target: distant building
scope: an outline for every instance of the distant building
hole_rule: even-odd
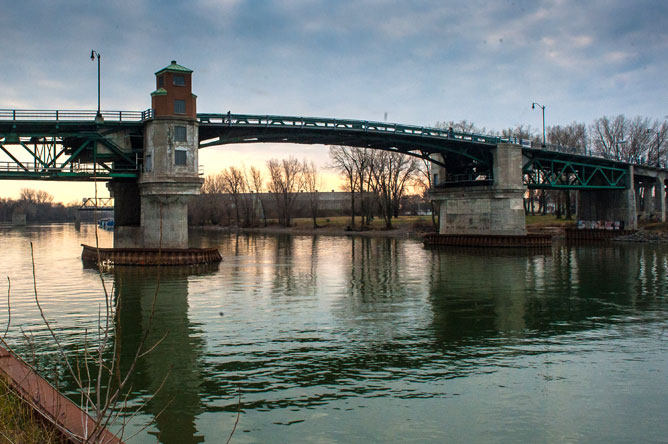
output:
[[[318,192],[314,198],[317,199],[318,217],[329,217],[349,215],[350,213],[351,197],[349,192],[340,192],[332,191],[330,192]],[[274,219],[278,218],[277,204],[275,193],[244,193],[239,196],[239,200],[243,205],[247,202],[252,202],[253,210],[258,218],[264,218],[265,213],[267,219]],[[297,218],[306,217],[311,217],[311,200],[312,196],[307,192],[297,193],[292,216]],[[222,194],[225,203],[234,207],[232,196],[229,194]],[[362,200],[358,192],[355,195],[355,204],[357,211],[359,211]],[[375,200],[375,193],[364,193],[364,198],[370,202]]]

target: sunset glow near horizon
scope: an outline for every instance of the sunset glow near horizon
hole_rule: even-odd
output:
[[[150,107],[150,92],[156,87],[154,73],[174,60],[193,71],[193,87],[199,112],[267,114],[383,121],[432,127],[437,122],[466,120],[490,131],[523,125],[538,133],[542,124],[541,112],[530,109],[533,101],[545,106],[546,126],[581,122],[589,125],[595,118],[621,114],[665,120],[668,83],[668,2],[648,1],[639,6],[622,0],[557,0],[469,1],[435,0],[416,2],[364,0],[262,1],[250,8],[241,0],[190,2],[140,0],[133,3],[25,0],[20,2],[0,0],[3,41],[0,52],[3,62],[3,86],[0,90],[0,109],[59,109],[94,110],[97,102],[97,64],[90,61],[91,49],[101,53],[101,106],[103,110],[144,110]],[[202,149],[199,154],[206,175],[216,173],[231,165],[264,168],[267,160],[293,157],[315,161],[326,177],[326,190],[339,189],[341,182],[327,166],[329,159],[326,147],[283,144],[243,144]],[[0,197],[18,198],[21,188],[43,189],[62,202],[78,201],[95,193],[93,182],[0,181]],[[98,185],[98,194],[108,195],[106,187]],[[0,161],[10,160],[0,151]]]
[[[312,153],[306,153],[298,150],[299,146],[291,144],[235,144],[199,149],[199,164],[203,167],[204,176],[216,174],[231,166],[241,168],[254,166],[262,171],[266,182],[268,175],[266,167],[266,162],[271,159],[285,159],[292,157],[309,162],[313,161],[320,169],[320,174],[323,182],[322,191],[341,191],[342,182],[337,173],[329,167],[328,148],[322,145],[311,145]],[[110,197],[106,185],[106,181],[86,182],[47,181],[31,180],[2,180],[0,184],[0,198],[19,199],[21,189],[27,188],[46,191],[54,197],[54,201],[65,204],[76,203],[81,203],[84,198],[94,197],[96,188],[98,197]]]

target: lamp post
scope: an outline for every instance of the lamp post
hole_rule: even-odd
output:
[[[543,110],[543,148],[545,148],[545,107],[539,103],[533,102],[531,105],[531,109],[536,109],[536,107],[537,107]]]
[[[97,99],[98,104],[97,109],[97,113],[95,119],[96,122],[101,122],[104,120],[101,114],[100,107],[100,60],[101,56],[98,51],[92,50],[90,57],[92,62],[97,58],[98,75],[97,90]]]

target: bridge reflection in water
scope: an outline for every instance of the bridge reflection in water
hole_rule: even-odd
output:
[[[118,313],[115,334],[120,336],[122,370],[126,374],[139,346],[145,340],[145,350],[160,342],[158,346],[140,360],[133,378],[133,388],[144,395],[155,395],[146,407],[155,420],[155,427],[162,443],[200,443],[205,438],[197,433],[195,418],[204,411],[200,397],[200,387],[203,382],[200,370],[203,351],[205,344],[201,332],[189,322],[188,289],[188,269],[176,270],[163,267],[161,271],[156,267],[145,268],[129,267],[116,267],[114,271],[115,297]]]
[[[149,416],[160,413],[151,432],[167,443],[193,443],[226,440],[236,417],[238,386],[242,391],[242,412],[238,439],[262,442],[298,441],[306,436],[339,436],[343,442],[367,435],[375,442],[391,439],[445,439],[456,423],[441,424],[444,417],[459,418],[473,440],[487,436],[474,421],[481,412],[489,415],[488,426],[498,427],[503,438],[527,439],[537,431],[551,437],[543,416],[522,410],[522,420],[497,413],[505,408],[521,410],[520,404],[504,405],[503,396],[488,383],[500,377],[533,407],[547,408],[559,400],[551,396],[536,397],[537,384],[568,374],[568,384],[552,385],[564,396],[575,396],[570,387],[582,388],[582,362],[597,346],[614,355],[619,326],[634,326],[624,339],[624,348],[657,332],[651,326],[665,321],[668,266],[668,252],[662,248],[626,246],[590,247],[554,247],[551,252],[527,253],[423,250],[420,244],[394,239],[209,235],[198,240],[205,246],[219,245],[226,259],[219,270],[201,276],[162,269],[155,317],[150,328],[148,319],[158,278],[156,273],[121,269],[115,272],[116,294],[120,301],[118,331],[127,365],[141,337],[148,332],[149,345],[166,334],[165,342],[142,359],[133,385],[142,398],[155,391],[171,368],[165,386],[148,405]],[[589,403],[619,381],[603,371],[594,385],[578,395]],[[400,426],[406,407],[416,412],[408,415],[423,427],[407,430]],[[579,429],[575,410],[564,428]],[[647,388],[631,374],[622,383]],[[370,412],[382,408],[383,421]]]

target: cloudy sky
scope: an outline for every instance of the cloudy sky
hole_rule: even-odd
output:
[[[2,80],[0,108],[43,109],[96,109],[97,66],[89,59],[91,48],[102,53],[102,109],[140,110],[150,108],[150,93],[154,88],[154,72],[175,60],[194,71],[194,91],[198,96],[198,112],[275,114],[384,120],[407,124],[432,125],[439,121],[466,119],[493,131],[521,124],[541,128],[541,111],[530,109],[533,100],[546,106],[546,125],[589,122],[598,116],[621,114],[662,119],[668,114],[668,2],[615,0],[481,1],[286,0],[282,1],[202,0],[181,1],[62,1],[0,0]],[[199,154],[208,174],[233,163],[262,163],[272,157],[305,156],[324,165],[328,159],[323,147],[247,145],[205,149]],[[1,182],[1,197],[15,197],[20,186],[49,189],[61,201],[82,198],[67,184]]]

